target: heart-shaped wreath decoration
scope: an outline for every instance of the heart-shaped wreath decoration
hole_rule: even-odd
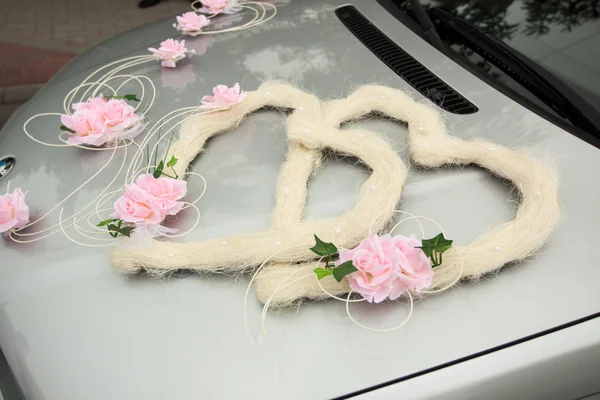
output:
[[[229,109],[190,118],[182,125],[178,139],[173,145],[166,159],[176,158],[178,162],[173,168],[176,176],[184,177],[187,166],[200,154],[208,138],[235,128],[248,114],[265,107],[293,110],[287,120],[288,154],[279,176],[271,227],[265,231],[187,243],[177,243],[153,240],[151,246],[123,246],[112,249],[111,262],[120,272],[133,273],[143,270],[161,273],[183,269],[211,272],[242,272],[261,265],[255,280],[258,299],[275,307],[283,307],[305,298],[319,299],[350,292],[347,279],[336,280],[333,273],[314,275],[317,269],[328,269],[330,259],[315,262],[317,254],[311,248],[317,236],[325,243],[334,242],[339,248],[352,249],[373,232],[382,232],[395,213],[407,175],[407,167],[387,141],[374,132],[362,129],[341,130],[340,125],[375,112],[408,123],[410,159],[423,168],[437,168],[445,166],[475,164],[513,183],[521,195],[519,207],[514,219],[485,233],[468,245],[452,247],[457,251],[436,255],[434,247],[429,248],[429,255],[436,267],[430,289],[446,288],[460,279],[476,278],[499,269],[505,264],[526,258],[542,246],[556,227],[559,217],[557,177],[552,169],[531,155],[483,140],[465,140],[448,135],[439,113],[430,106],[418,103],[402,91],[382,86],[362,86],[346,98],[323,102],[313,95],[281,82],[267,82],[254,92],[249,92],[244,101]],[[362,187],[356,206],[341,217],[313,220],[303,218],[309,179],[319,165],[325,149],[357,158],[372,170],[372,174]],[[291,275],[295,275],[294,282],[283,284]],[[311,276],[322,279],[298,279]]]

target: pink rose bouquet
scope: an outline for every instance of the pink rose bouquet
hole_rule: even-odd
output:
[[[187,192],[187,182],[166,175],[162,170],[166,167],[172,168],[178,160],[173,156],[170,161],[166,163],[162,160],[155,170],[153,174],[146,174],[138,176],[135,183],[127,184],[124,194],[114,203],[112,218],[101,222],[97,226],[107,226],[111,236],[116,237],[120,234],[130,237],[133,232],[136,237],[143,237],[148,238],[163,235],[169,232],[176,232],[176,230],[165,227],[161,225],[166,216],[177,214],[185,204],[181,200]]]
[[[164,232],[159,225],[163,222],[167,215],[176,215],[185,204],[179,200],[187,193],[187,182],[163,176],[156,178],[151,174],[146,174],[138,177],[135,183],[126,185],[125,193],[115,202],[113,216],[118,220],[111,220],[112,224],[120,220],[139,234],[143,231],[147,234],[154,233],[153,237]]]
[[[418,291],[430,285],[433,277],[431,262],[422,250],[417,247],[422,244],[415,237],[395,236],[385,235],[381,237],[377,235],[371,235],[362,241],[356,248],[349,250],[342,250],[339,255],[339,260],[336,265],[349,261],[356,267],[357,271],[351,273],[346,276],[351,289],[360,294],[368,301],[378,303],[386,299],[395,300],[408,289]]]
[[[419,292],[431,285],[434,273],[432,269],[442,263],[442,254],[451,247],[453,241],[445,239],[442,233],[432,239],[420,241],[414,235],[408,236],[397,235],[393,237],[389,235],[379,236],[375,234],[362,240],[356,248],[339,251],[339,260],[332,265],[330,264],[332,257],[337,251],[336,246],[331,243],[325,243],[315,236],[316,244],[311,250],[322,257],[326,257],[325,268],[318,268],[314,270],[319,280],[331,274],[339,283],[345,276],[352,291],[360,294],[369,302],[379,303],[386,299],[395,300],[407,291]]]
[[[65,114],[61,116],[62,130],[67,131],[70,135],[67,143],[78,145],[84,144],[94,146],[100,146],[112,140],[133,138],[139,134],[143,128],[140,117],[135,112],[135,108],[128,104],[124,99],[139,101],[135,95],[104,97],[100,95],[84,102],[74,103],[71,108],[75,111],[72,115]]]

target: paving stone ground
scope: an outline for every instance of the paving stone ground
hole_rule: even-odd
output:
[[[179,13],[190,10],[190,2],[185,0],[163,0],[156,6],[144,9],[139,9],[135,0],[0,0],[0,40],[18,44],[73,53],[77,53],[105,39],[138,26]]]
[[[78,53],[110,37],[150,22],[190,10],[189,0],[164,0],[156,6],[144,9],[137,8],[137,0],[0,0],[0,128],[15,108],[27,99],[65,64]]]

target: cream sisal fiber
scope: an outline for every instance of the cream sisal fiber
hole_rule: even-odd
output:
[[[290,147],[279,177],[271,228],[266,231],[183,244],[154,241],[151,247],[114,247],[111,256],[112,264],[120,271],[133,273],[143,269],[153,273],[179,269],[189,269],[205,271],[243,271],[258,265],[279,250],[295,246],[274,256],[271,263],[257,275],[256,286],[259,300],[265,302],[284,279],[301,268],[315,264],[314,255],[309,249],[315,233],[324,240],[333,242],[340,248],[352,248],[368,235],[369,226],[373,223],[373,232],[382,232],[393,216],[406,178],[406,167],[398,155],[387,142],[376,134],[366,130],[340,130],[339,126],[344,122],[361,118],[374,111],[408,123],[411,160],[424,167],[435,168],[447,165],[476,164],[499,176],[512,181],[521,193],[521,202],[515,219],[484,234],[467,246],[457,247],[465,260],[461,278],[474,278],[498,269],[508,262],[524,259],[543,245],[556,226],[559,216],[557,179],[553,171],[536,159],[523,153],[481,140],[467,141],[449,136],[437,111],[428,106],[417,103],[402,91],[382,86],[363,86],[346,98],[322,103],[316,97],[283,83],[267,82],[230,110],[191,118],[182,125],[179,139],[168,156],[174,155],[180,160],[175,168],[180,176],[188,165],[202,150],[207,138],[236,127],[248,113],[267,106],[294,110],[286,122]],[[355,208],[342,217],[316,220],[303,219],[308,181],[320,161],[324,148],[356,157],[372,169],[373,173],[363,186]],[[307,278],[283,287],[271,300],[272,307],[286,306],[304,298],[328,299],[314,279]],[[433,289],[452,283],[460,272],[462,266],[456,252],[448,252],[442,265],[435,269]],[[329,277],[320,281],[324,288],[335,296],[348,292],[348,286]],[[309,267],[295,275],[294,280],[313,273]]]

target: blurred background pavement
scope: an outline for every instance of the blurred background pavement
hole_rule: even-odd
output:
[[[0,0],[0,128],[7,121],[11,114],[68,62],[79,53],[108,38],[141,25],[190,10],[190,2],[185,0],[163,0],[156,6],[140,9],[137,0],[54,0],[50,2],[41,2],[37,0]]]

